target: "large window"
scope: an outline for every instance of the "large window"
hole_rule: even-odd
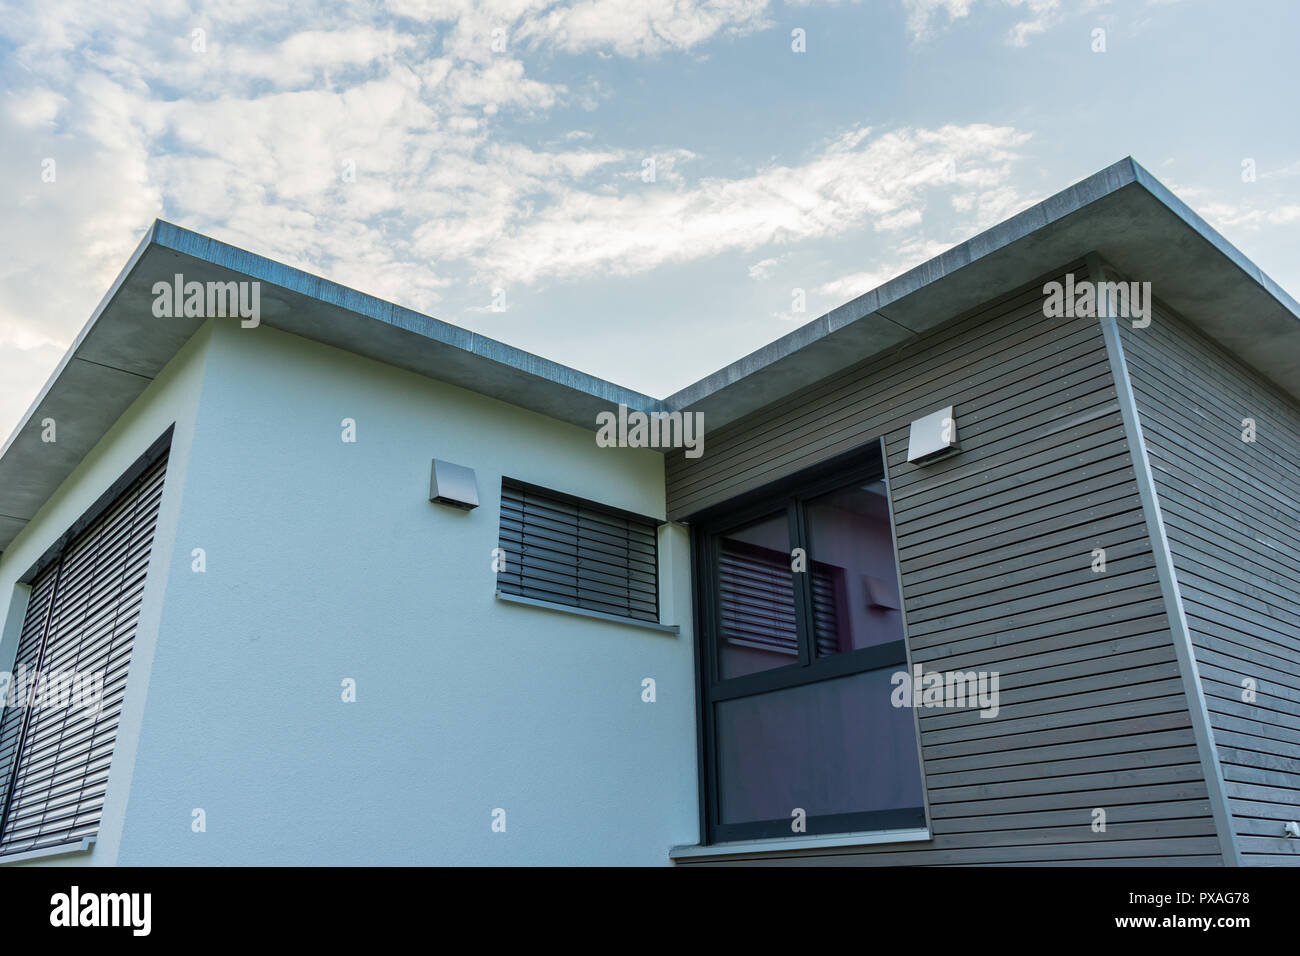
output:
[[[503,479],[499,541],[503,554],[496,585],[500,592],[548,603],[651,622],[659,621],[657,585],[657,521],[526,483]]]
[[[891,705],[892,675],[907,668],[892,527],[878,444],[709,511],[693,520],[700,607],[705,814],[710,842],[925,826],[922,787],[913,713]]]
[[[153,462],[82,531],[73,533],[57,555],[37,573],[32,586],[0,723],[0,855],[78,842],[98,831],[166,469],[166,456]]]

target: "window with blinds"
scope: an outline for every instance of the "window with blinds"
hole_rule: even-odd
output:
[[[137,624],[167,463],[166,456],[148,467],[33,580],[4,710],[0,714],[0,855],[75,842],[97,833]]]
[[[497,575],[497,588],[503,593],[651,622],[658,622],[657,567],[657,521],[508,479],[502,482],[500,541],[504,561]]]
[[[702,801],[709,842],[791,837],[791,810],[802,807],[807,835],[922,827],[926,823],[915,713],[891,700],[896,674],[909,668],[897,585],[898,573],[882,443],[877,441],[692,516],[698,623]]]

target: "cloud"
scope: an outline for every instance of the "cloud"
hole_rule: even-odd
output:
[[[1010,184],[1002,184],[993,187],[972,192],[954,194],[951,201],[954,210],[967,215],[967,223],[977,232],[1003,221],[1021,211],[1031,204],[1030,200]]]
[[[790,248],[862,229],[888,231],[902,249],[935,208],[977,217],[1000,202],[1024,135],[1007,127],[976,125],[876,130],[856,126],[767,165],[718,167],[738,157],[701,156],[679,144],[630,141],[621,125],[571,119],[564,111],[600,110],[614,92],[606,79],[569,68],[567,56],[595,52],[626,58],[663,57],[766,28],[770,10],[764,0],[486,0],[402,0],[346,16],[327,0],[277,7],[247,0],[188,3],[170,0],[139,8],[122,0],[56,1],[18,6],[0,26],[8,54],[0,69],[11,91],[0,103],[0,140],[23,148],[0,153],[0,173],[10,185],[0,282],[0,363],[9,381],[31,383],[70,343],[153,219],[158,216],[434,315],[449,297],[486,302],[490,288],[641,274],[668,265],[762,250],[749,274],[767,276]],[[11,398],[0,396],[0,427],[18,415]],[[41,180],[43,158],[56,160],[56,182]],[[655,182],[642,180],[646,157],[655,158]]]
[[[365,25],[333,30],[307,30],[293,34],[280,43],[264,48],[238,46],[222,47],[214,44],[213,54],[220,67],[237,76],[267,81],[276,88],[296,88],[314,84],[326,74],[373,64],[377,60],[392,57],[415,46],[416,37],[400,35],[392,29],[384,30]],[[192,59],[196,63],[200,54]]]
[[[766,245],[785,245],[832,236],[878,221],[888,228],[917,223],[931,189],[1002,183],[1027,136],[1011,128],[978,124],[929,130],[904,129],[872,137],[866,127],[847,131],[802,164],[771,166],[739,179],[706,178],[691,186],[676,189],[634,188],[613,196],[571,189],[557,191],[553,203],[525,217],[502,217],[499,232],[483,243],[484,249],[470,257],[493,273],[510,275],[513,281],[530,282],[543,278],[598,274],[631,275],[669,263],[703,259],[729,251],[748,251]]]
[[[906,16],[906,27],[913,39],[925,39],[932,35],[935,29],[935,22],[941,14],[950,23],[955,20],[969,15],[974,0],[902,0]]]
[[[820,295],[847,301],[878,287],[906,270],[902,267],[889,267],[859,272],[826,282],[819,286],[816,291]]]
[[[444,48],[453,56],[483,63],[495,53],[518,47],[555,50],[567,53],[602,52],[631,57],[692,49],[716,37],[746,35],[769,26],[768,0],[579,0],[559,4],[546,0],[397,0],[389,6],[395,14],[417,22],[450,25]]]
[[[732,36],[749,34],[770,26],[767,0],[709,0],[693,3],[676,0],[584,0],[577,3],[558,6],[535,18],[526,20],[521,31],[524,37],[556,46],[569,53],[608,49],[622,56],[653,55],[672,49],[690,50],[722,33]]]
[[[827,281],[816,288],[818,294],[840,302],[848,301],[877,287],[951,248],[952,243],[935,240],[928,240],[918,237],[902,245],[898,250],[900,254],[892,263]]]
[[[1289,178],[1295,176],[1300,175],[1300,159],[1280,167],[1263,169],[1258,174],[1258,179],[1262,181],[1283,178]]]
[[[913,40],[924,41],[934,36],[941,26],[950,27],[958,20],[969,17],[978,0],[902,0],[907,31]],[[1044,32],[1060,19],[1062,12],[1060,0],[987,0],[984,7],[1012,7],[1020,17],[1009,30],[1006,39],[1011,46],[1025,47],[1033,36]],[[1078,0],[1076,7],[1087,9],[1097,5],[1098,0]]]
[[[1060,12],[1059,0],[1002,0],[1012,7],[1023,8],[1029,15],[1015,24],[1009,34],[1009,41],[1013,46],[1022,47],[1027,46],[1030,38],[1035,35],[1046,31],[1056,20]]]
[[[3,256],[0,267],[0,344],[23,349],[66,346],[129,256],[143,230],[160,211],[160,192],[152,185],[139,142],[128,134],[107,145],[98,139],[98,130],[121,119],[123,103],[111,86],[87,80],[76,98],[82,121],[70,123],[71,129],[40,129],[34,136],[19,117],[0,111],[0,142],[24,144],[22,149],[0,149],[0,178],[7,183]]]
[[[37,87],[23,91],[10,90],[6,95],[5,105],[13,121],[19,126],[29,130],[53,127],[60,113],[67,104],[66,97],[52,90]]]
[[[1269,226],[1287,225],[1300,222],[1300,205],[1289,203],[1278,205],[1270,205],[1265,208],[1250,205],[1219,202],[1210,202],[1198,206],[1198,212],[1208,221],[1220,228],[1231,227],[1240,227],[1254,229]]]
[[[1300,222],[1300,205],[1295,202],[1294,190],[1285,181],[1300,174],[1300,160],[1280,165],[1258,168],[1257,182],[1245,183],[1232,176],[1233,189],[1224,190],[1219,179],[1213,188],[1192,182],[1170,181],[1169,188],[1185,201],[1193,205],[1197,213],[1219,231],[1238,227],[1249,230],[1288,225]]]

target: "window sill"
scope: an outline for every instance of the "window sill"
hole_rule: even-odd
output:
[[[639,627],[664,633],[680,634],[680,627],[676,625],[666,625],[654,622],[550,602],[497,591],[496,596],[500,601],[551,610],[594,619]]]
[[[81,840],[42,848],[5,854],[0,854],[0,865],[26,861],[85,853],[89,853],[95,843],[96,837],[82,837]]]
[[[928,829],[896,830],[835,834],[819,836],[741,841],[708,845],[683,845],[673,847],[669,852],[669,858],[675,861],[734,856],[739,857],[771,853],[781,853],[811,849],[844,848],[892,843],[920,842],[929,841],[933,837]]]

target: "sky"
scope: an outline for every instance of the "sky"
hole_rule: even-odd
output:
[[[0,437],[12,432],[154,219],[158,217],[654,396],[667,395],[1123,157],[1132,155],[1293,295],[1300,297],[1300,4],[1286,0],[797,0],[395,0],[385,3],[242,0],[1,0],[0,30]]]

